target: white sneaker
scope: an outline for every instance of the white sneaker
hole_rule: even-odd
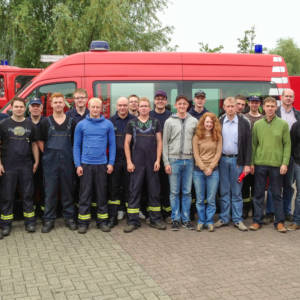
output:
[[[139,214],[139,218],[143,220],[147,219],[146,218],[146,217],[140,210]]]
[[[125,216],[125,212],[123,210],[119,210],[118,213],[117,218],[118,220],[122,220]]]
[[[241,231],[248,231],[248,229],[244,224],[243,222],[240,222],[236,223],[233,225]]]

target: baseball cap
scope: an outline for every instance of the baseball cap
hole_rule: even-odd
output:
[[[165,91],[161,90],[157,90],[155,94],[155,97],[162,96],[166,98],[167,98],[167,95]]]
[[[42,103],[40,99],[38,98],[34,98],[30,100],[29,105],[35,104],[42,105]]]
[[[248,101],[261,101],[260,97],[256,96],[250,96],[249,98],[248,96]]]
[[[194,94],[195,99],[196,98],[201,97],[206,97],[206,93],[204,91],[200,90]]]

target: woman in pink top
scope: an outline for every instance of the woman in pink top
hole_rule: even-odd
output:
[[[215,114],[207,112],[201,118],[198,123],[195,134],[193,138],[193,152],[195,160],[195,167],[193,173],[193,179],[196,195],[196,205],[198,217],[197,231],[202,231],[206,225],[210,232],[214,231],[213,219],[216,209],[215,198],[219,183],[219,175],[218,164],[222,151],[222,147],[221,126]],[[205,198],[207,201],[207,205],[205,205]]]

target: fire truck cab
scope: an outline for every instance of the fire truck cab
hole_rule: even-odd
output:
[[[7,102],[13,98],[15,94],[19,91],[31,80],[38,74],[43,70],[41,69],[21,68],[13,66],[5,65],[0,65],[0,108],[2,108]]]

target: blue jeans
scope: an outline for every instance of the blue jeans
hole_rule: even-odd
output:
[[[191,194],[192,178],[193,171],[194,165],[193,159],[169,159],[172,172],[169,176],[170,188],[170,202],[172,210],[171,217],[173,221],[179,221],[186,222],[190,221]],[[181,202],[180,200],[180,191],[182,196]]]
[[[195,189],[196,195],[196,205],[198,216],[198,224],[213,224],[213,219],[216,209],[216,193],[218,188],[219,180],[219,171],[217,167],[210,176],[206,176],[199,168],[195,168],[193,174],[193,181]],[[204,202],[206,198],[207,202],[207,206]]]
[[[296,181],[297,192],[295,200],[295,207],[293,217],[293,221],[298,225],[300,225],[300,165],[295,162],[294,163],[294,173]]]
[[[219,166],[220,180],[220,196],[221,212],[218,217],[227,225],[230,221],[230,208],[232,213],[232,221],[235,223],[242,221],[243,201],[241,192],[242,188],[242,183],[238,183],[238,179],[244,167],[237,165],[237,157],[228,157],[222,156],[220,162]]]
[[[294,179],[294,167],[295,163],[293,157],[291,157],[290,160],[287,173],[284,175],[283,180],[283,189],[282,196],[283,200],[284,210],[285,215],[290,215],[291,213],[291,202],[294,192],[294,188],[292,187]]]

